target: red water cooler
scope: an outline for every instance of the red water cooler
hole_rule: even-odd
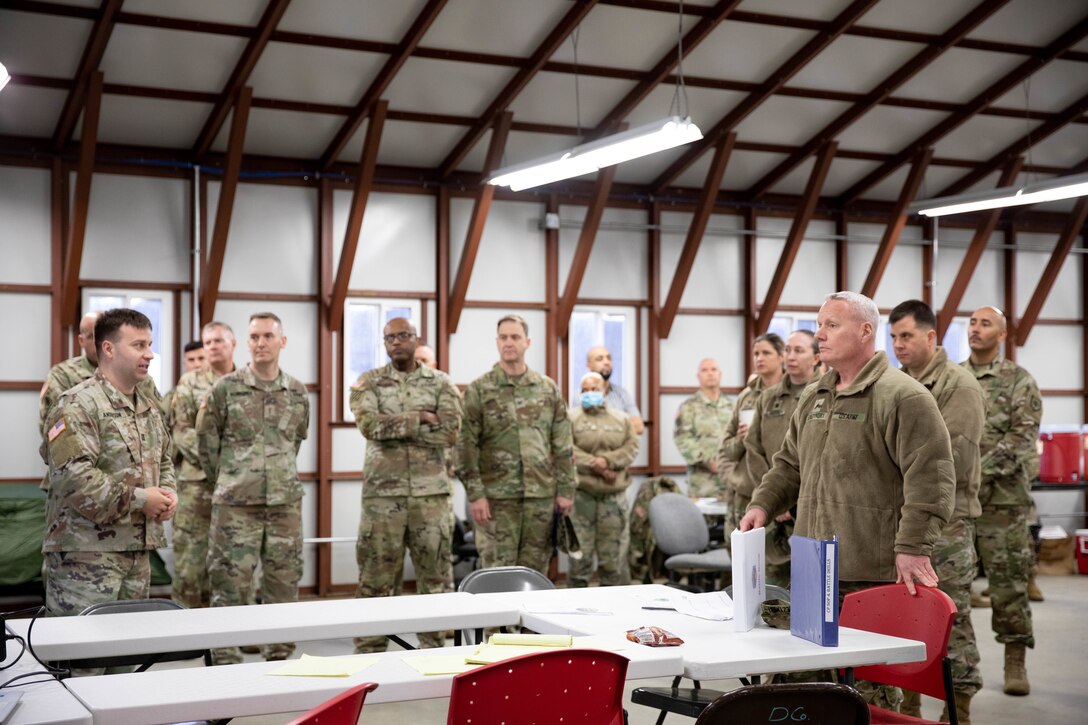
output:
[[[1042,482],[1057,483],[1077,483],[1081,480],[1082,462],[1082,433],[1079,426],[1054,426],[1041,427],[1039,439],[1040,465],[1039,479]]]

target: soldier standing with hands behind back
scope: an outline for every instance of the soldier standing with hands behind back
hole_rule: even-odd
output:
[[[197,421],[200,461],[213,490],[208,563],[212,607],[242,605],[249,603],[254,572],[259,562],[262,568],[261,597],[264,603],[297,602],[297,585],[302,573],[301,501],[304,494],[295,464],[299,448],[309,429],[309,403],[304,385],[279,368],[279,357],[287,342],[279,317],[267,311],[250,316],[248,342],[252,360],[247,367],[221,377],[202,401]],[[262,646],[264,659],[285,660],[294,650],[293,642]],[[242,656],[238,648],[213,649],[215,664],[241,663]]]
[[[461,396],[446,374],[417,362],[414,357],[418,342],[415,328],[404,318],[394,318],[384,327],[383,338],[391,363],[362,374],[352,389],[350,403],[357,425],[367,441],[363,476],[362,509],[356,553],[360,576],[356,597],[391,596],[398,593],[406,546],[409,550],[416,573],[417,592],[426,594],[452,591],[450,482],[447,473],[446,450],[456,442],[462,421]],[[356,639],[356,653],[385,651],[385,636]],[[441,632],[419,633],[421,647],[441,647],[445,642]]]

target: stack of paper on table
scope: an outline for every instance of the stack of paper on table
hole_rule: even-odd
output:
[[[280,667],[265,674],[270,675],[285,676],[349,677],[377,662],[379,658],[372,655],[359,655],[328,657],[321,657],[302,654],[299,660],[288,660]]]

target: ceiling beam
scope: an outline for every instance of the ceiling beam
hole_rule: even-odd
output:
[[[545,63],[550,58],[596,4],[598,0],[575,0],[573,5],[514,76],[493,100],[491,104],[456,144],[439,166],[439,176],[444,179],[453,172],[490,126],[494,124],[499,115],[506,111],[510,104],[532,79]]]
[[[79,283],[87,222],[89,213],[89,205],[97,142],[101,103],[103,79],[102,72],[95,70],[90,75],[84,97],[86,104],[83,109],[83,123],[81,131],[80,149],[69,236],[65,257],[62,312],[64,325],[76,325],[80,298]]]
[[[755,199],[759,198],[818,148],[822,143],[835,137],[865,114],[890,96],[892,92],[918,73],[999,9],[1007,4],[1010,0],[983,0],[947,31],[940,36],[938,42],[925,46],[922,50],[887,77],[875,85],[873,89],[813,136],[795,152],[791,154],[749,188],[748,193]]]
[[[899,168],[923,148],[935,145],[938,141],[970,119],[981,110],[1013,88],[1052,60],[1065,50],[1078,43],[1088,35],[1088,15],[1040,51],[1039,55],[1030,58],[980,92],[960,109],[947,117],[895,154],[893,158],[868,174],[840,195],[838,201],[840,205],[851,204],[871,188]]]
[[[328,302],[328,313],[329,329],[339,333],[343,320],[344,306],[357,250],[364,215],[369,195],[372,189],[375,168],[388,104],[387,100],[378,100],[374,105],[370,118],[357,172],[345,235],[337,271]]]
[[[965,175],[934,196],[940,197],[954,195],[962,193],[1010,160],[1029,150],[1033,146],[1038,144],[1088,111],[1088,93],[1065,108],[1050,120],[1034,128]],[[1014,183],[1015,178],[1008,183]]]
[[[770,282],[763,304],[760,309],[754,332],[758,335],[766,332],[775,313],[794,261],[814,211],[837,149],[837,142],[833,141],[827,143],[820,149],[805,190],[788,234],[773,277]]]
[[[1060,235],[1046,267],[1034,292],[1017,326],[1016,332],[1017,346],[1024,346],[1040,314],[1046,300],[1077,237],[1083,233],[1085,222],[1088,217],[1088,197],[1080,197],[1070,213],[1067,224]]]
[[[390,85],[396,75],[415,50],[425,34],[447,3],[447,0],[428,0],[397,47],[387,60],[322,154],[321,169],[326,172],[336,161],[345,146],[371,111],[372,107]]]
[[[952,320],[957,314],[959,306],[976,269],[978,263],[1001,216],[1003,209],[998,208],[989,211],[980,219],[974,235],[961,263],[959,270],[950,288],[943,307],[937,314],[937,340],[942,341]],[[1010,185],[1020,172],[1023,162],[1023,157],[1016,157],[1007,163],[997,184],[998,188]]]
[[[654,194],[660,194],[697,160],[707,149],[716,145],[722,136],[731,131],[743,120],[780,88],[795,74],[820,53],[875,4],[878,0],[855,0],[846,9],[839,13],[827,29],[818,33],[773,72],[760,86],[715,124],[700,140],[688,145],[684,153],[653,181],[650,186]]]
[[[882,238],[861,291],[863,295],[873,298],[892,254],[908,218],[908,207],[915,198],[929,164],[933,151],[930,147],[919,153],[901,191],[893,210],[891,223],[886,225]]]
[[[252,90],[250,86],[242,86],[237,92],[232,119],[224,169],[219,192],[217,210],[203,280],[200,303],[200,320],[202,326],[213,320],[218,294],[234,200],[239,179]]]
[[[240,89],[246,84],[262,53],[269,41],[272,33],[286,10],[290,0],[269,0],[260,20],[255,28],[254,32],[238,60],[223,90],[198,135],[193,147],[193,153],[198,161],[202,161],[214,142]]]
[[[85,100],[93,74],[97,72],[117,19],[117,14],[123,0],[104,0],[92,27],[76,72],[73,85],[67,96],[53,134],[53,148],[59,151],[70,140],[80,113],[84,108]],[[99,88],[99,104],[101,93],[101,82]]]
[[[461,255],[456,276],[448,298],[448,333],[452,335],[457,331],[459,320],[467,298],[467,292],[476,257],[478,252],[485,224],[496,187],[481,180],[466,234],[466,239]],[[506,143],[512,119],[512,112],[504,111],[495,120],[488,151],[482,172],[482,179],[486,179],[487,175],[499,165]]]
[[[579,239],[573,256],[564,291],[559,301],[556,319],[556,333],[559,338],[568,338],[570,319],[584,276],[618,165],[614,164],[598,170],[597,179],[581,227]]]
[[[660,338],[668,338],[674,321],[699,248],[717,199],[726,167],[736,139],[736,134],[730,131],[718,144],[695,210],[681,254],[674,273],[668,294],[659,314],[658,324]]]
[[[680,49],[689,54],[712,33],[715,28],[740,4],[741,0],[721,0],[693,26],[683,38],[680,47],[674,46],[655,65],[604,117],[588,136],[592,138],[604,135],[625,119],[627,115],[661,83],[665,80],[678,64],[680,56]]]

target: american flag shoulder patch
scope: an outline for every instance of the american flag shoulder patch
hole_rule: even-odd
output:
[[[51,428],[48,433],[48,440],[51,442],[66,430],[66,422],[62,416]]]

